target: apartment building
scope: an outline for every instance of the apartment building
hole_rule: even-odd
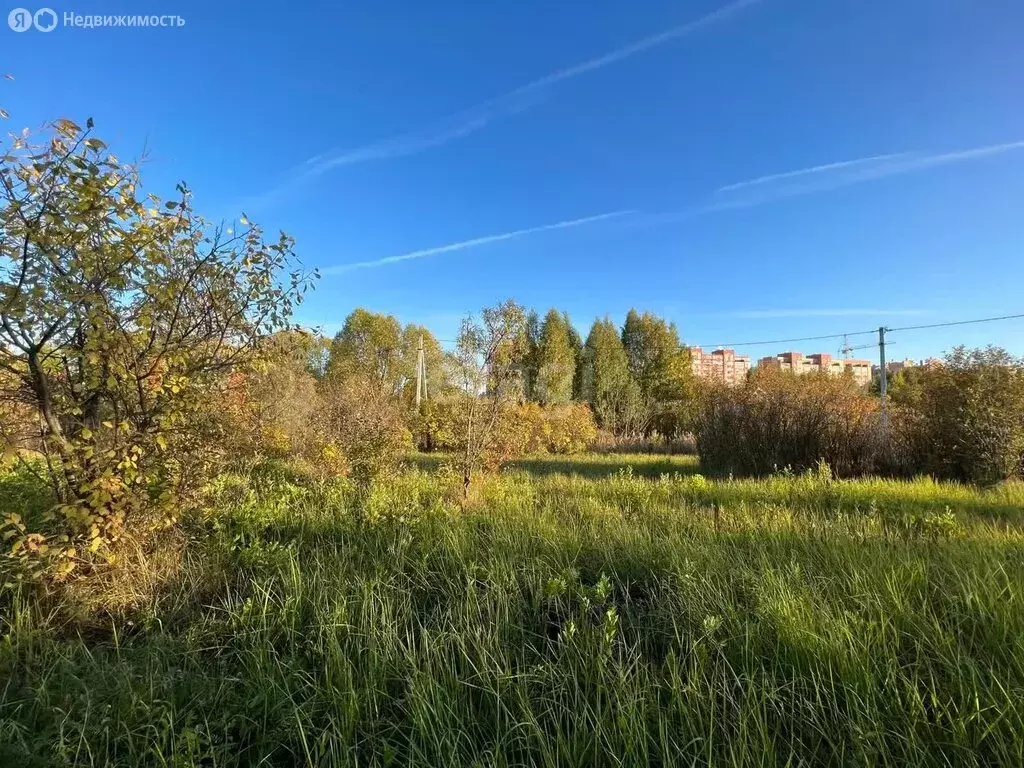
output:
[[[902,360],[891,360],[886,363],[887,374],[892,375],[897,373],[917,366],[916,362],[909,358]],[[879,377],[881,369],[877,363],[872,365],[872,373],[873,377]]]
[[[797,375],[822,372],[832,375],[841,375],[847,371],[851,373],[854,379],[859,385],[866,386],[871,382],[872,374],[872,365],[871,360],[835,358],[829,353],[818,353],[804,356],[801,352],[790,351],[773,356],[763,358],[758,361],[758,366],[776,366],[783,370],[788,370]]]
[[[918,364],[912,359],[906,357],[903,361],[895,360],[887,362],[886,367],[888,373],[894,373],[914,367]]]
[[[742,355],[737,355],[733,349],[718,349],[705,353],[701,347],[689,347],[693,374],[702,379],[732,385],[740,384],[744,381],[750,368],[750,357]]]

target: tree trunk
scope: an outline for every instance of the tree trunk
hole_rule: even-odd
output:
[[[43,369],[38,357],[38,350],[29,350],[27,358],[31,379],[32,390],[35,397],[37,409],[50,435],[43,435],[44,442],[49,442],[48,437],[54,443],[59,455],[61,465],[70,491],[76,487],[76,479],[71,469],[74,465],[72,453],[72,447],[64,434],[62,427],[53,407],[52,396],[47,375]]]
[[[468,499],[472,470],[472,458],[473,454],[472,450],[475,404],[475,397],[474,402],[470,407],[467,424],[466,445],[463,470],[463,495],[464,501]]]

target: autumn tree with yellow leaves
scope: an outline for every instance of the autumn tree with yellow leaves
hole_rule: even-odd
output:
[[[31,541],[33,550],[58,558],[60,571],[68,571],[125,534],[153,524],[153,515],[173,514],[183,497],[200,480],[218,440],[214,406],[230,374],[258,354],[261,340],[288,326],[292,311],[315,276],[300,269],[288,235],[267,241],[261,229],[242,218],[239,228],[214,227],[193,210],[190,190],[182,183],[167,201],[143,192],[137,166],[120,161],[94,133],[91,119],[84,129],[70,120],[58,120],[41,136],[13,135],[0,157],[0,376],[1,399],[23,403],[37,418],[36,446],[45,457],[50,483],[59,502],[55,515]],[[7,520],[16,547],[33,533],[25,520]]]

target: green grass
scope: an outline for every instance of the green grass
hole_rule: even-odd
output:
[[[589,478],[600,478],[612,476],[626,470],[635,475],[655,479],[665,474],[695,474],[699,470],[697,457],[688,455],[624,454],[592,454],[584,457],[576,456],[555,456],[549,455],[529,457],[513,461],[508,464],[506,471],[520,469],[536,477],[559,474],[566,475],[576,475]],[[432,471],[453,460],[451,455],[418,453],[410,455],[407,463],[426,471]]]
[[[665,456],[530,460],[482,484],[471,508],[459,510],[444,477],[413,470],[360,498],[343,487],[308,486],[284,472],[221,479],[215,509],[194,527],[180,567],[133,605],[84,622],[68,620],[66,610],[14,593],[3,604],[0,651],[0,765],[525,765],[1024,765],[1024,488],[1014,484],[986,491],[925,481],[831,481],[811,476],[713,482],[697,475],[693,460]]]

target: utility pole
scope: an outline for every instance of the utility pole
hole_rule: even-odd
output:
[[[887,438],[888,434],[887,391],[887,372],[885,350],[885,338],[886,328],[884,326],[878,328],[879,336],[880,389],[881,422],[883,438]]]
[[[421,401],[426,398],[426,375],[423,337],[420,333],[418,345],[416,372],[416,388],[415,403],[418,412],[421,405]]]

